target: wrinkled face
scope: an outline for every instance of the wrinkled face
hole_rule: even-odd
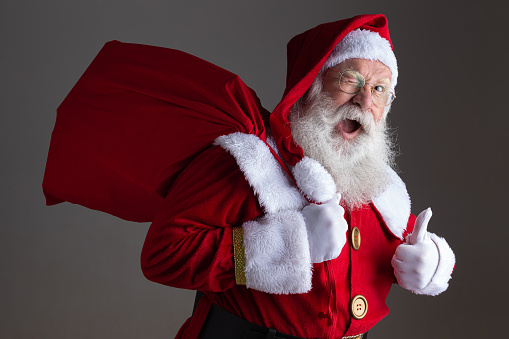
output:
[[[377,106],[373,104],[372,95],[372,89],[374,85],[379,85],[390,86],[390,83],[392,74],[389,68],[380,62],[363,59],[349,59],[333,67],[336,71],[327,68],[323,75],[323,93],[332,99],[334,103],[338,107],[343,105],[349,103],[360,108],[360,110],[366,114],[371,114],[376,124],[382,119],[385,106],[381,105]],[[358,72],[364,77],[366,84],[357,94],[348,94],[341,90],[339,82],[340,73],[335,71],[341,72],[346,70],[353,70]],[[337,126],[337,132],[346,140],[352,140],[357,136],[362,127],[357,120],[356,121],[346,119],[339,122]]]

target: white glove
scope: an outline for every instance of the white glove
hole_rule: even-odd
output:
[[[438,249],[434,242],[430,239],[427,233],[427,229],[428,223],[432,215],[432,211],[429,207],[428,209],[420,213],[416,220],[414,230],[410,236],[407,243],[398,246],[391,262],[394,269],[394,273],[400,286],[408,290],[415,291],[424,289],[431,281],[436,271],[439,261],[439,254]]]
[[[320,205],[316,204],[310,204],[304,207],[302,211],[306,225],[312,263],[318,263],[337,258],[346,242],[346,233],[348,229],[348,225],[344,217],[344,209],[339,204],[341,196],[338,192],[334,198]]]

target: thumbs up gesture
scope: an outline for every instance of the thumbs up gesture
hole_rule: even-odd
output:
[[[322,204],[310,204],[304,207],[302,211],[306,226],[311,258],[311,262],[318,263],[337,258],[346,242],[346,233],[348,229],[348,225],[344,217],[344,209],[339,204],[341,196],[338,192],[334,198]]]
[[[432,215],[432,211],[430,208],[420,213],[416,220],[413,233],[408,237],[408,242],[400,245],[396,250],[391,262],[394,269],[394,273],[399,285],[406,289],[413,291],[424,289],[431,281],[437,269],[439,261],[439,254],[438,249],[434,242],[429,237],[427,231],[428,223]]]

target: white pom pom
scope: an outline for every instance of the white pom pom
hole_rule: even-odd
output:
[[[337,190],[333,178],[319,162],[309,157],[304,157],[301,161],[296,164],[292,171],[295,179],[300,190],[309,198],[318,203],[322,203],[332,199]]]

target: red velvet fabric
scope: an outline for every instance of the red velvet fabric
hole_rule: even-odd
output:
[[[263,119],[268,119],[268,112],[262,108],[256,94],[241,81],[236,75],[203,60],[180,51],[157,47],[112,41],[105,45],[58,109],[57,119],[52,136],[43,184],[43,189],[48,205],[67,201],[112,214],[124,219],[141,222],[152,221],[174,180],[196,155],[208,148],[216,137],[238,131],[257,135],[265,141],[265,126]]]

